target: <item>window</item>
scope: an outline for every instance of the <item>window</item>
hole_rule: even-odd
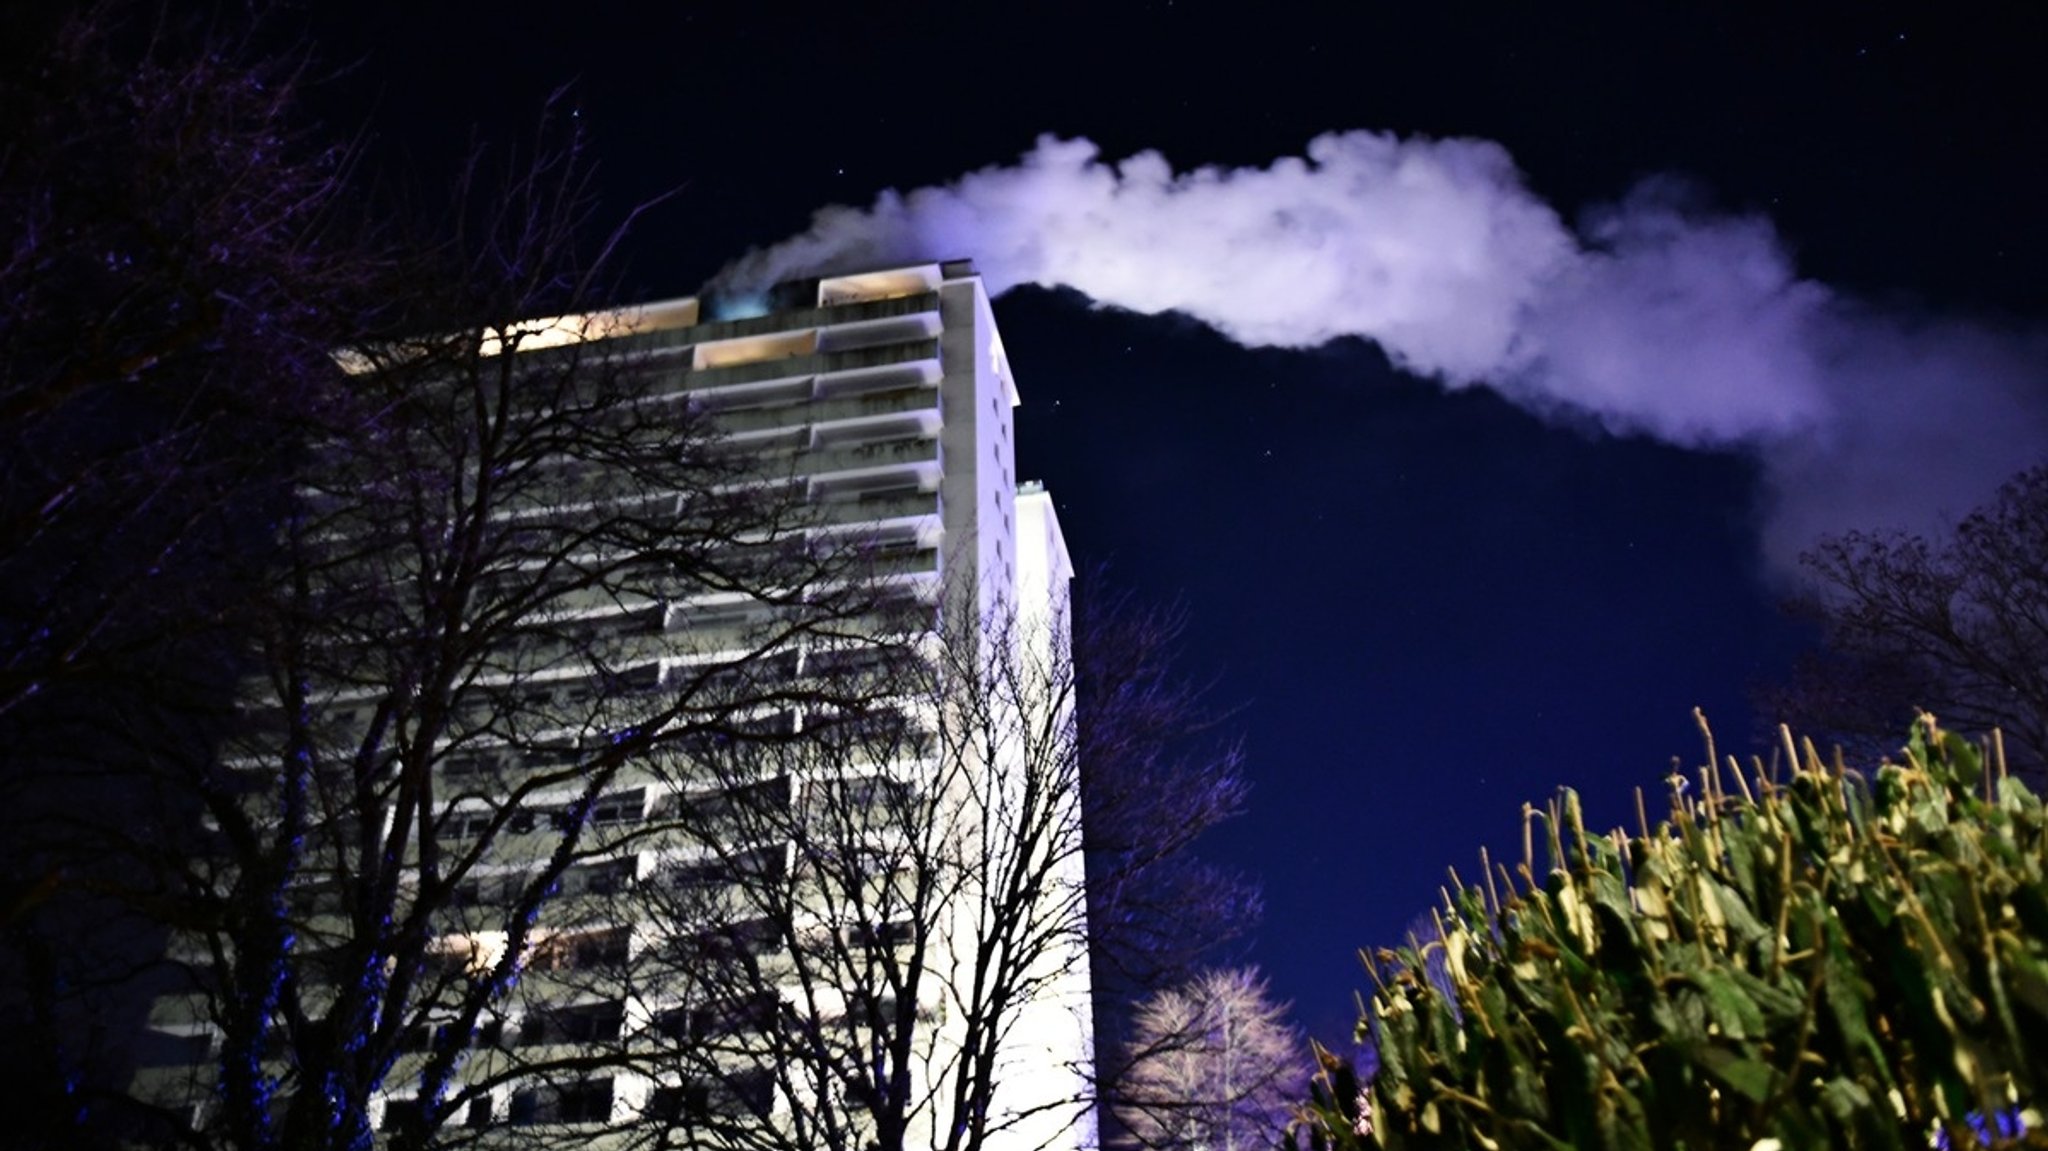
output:
[[[738,1002],[698,1006],[688,1013],[688,1037],[694,1040],[703,1040],[745,1033],[770,1031],[775,1027],[781,1011],[781,1000],[773,991],[758,993]]]
[[[285,891],[286,905],[291,914],[302,917],[323,914],[339,913],[342,908],[341,891],[337,885],[324,882],[295,884]]]
[[[805,816],[808,825],[820,829],[884,826],[915,818],[920,813],[914,805],[918,794],[914,786],[906,781],[889,776],[876,775],[818,781],[809,785],[806,795]]]
[[[601,1122],[609,1120],[612,1100],[612,1081],[607,1079],[559,1088],[558,1099],[558,1119],[562,1122]]]
[[[445,840],[461,840],[477,838],[489,830],[494,817],[492,811],[481,809],[465,809],[444,813],[438,832],[438,838]]]
[[[623,1003],[603,1002],[554,1009],[530,1015],[522,1022],[518,1038],[519,1046],[597,1043],[613,1041],[619,1037],[624,1017]]]
[[[632,857],[579,865],[566,869],[562,876],[561,893],[569,896],[586,894],[601,895],[622,892],[632,887],[636,879],[637,863]]]
[[[914,718],[898,708],[877,706],[859,711],[834,715],[816,714],[806,726],[829,746],[843,752],[864,752],[871,758],[885,759],[908,754],[922,756],[929,751],[930,736]]]
[[[676,944],[682,961],[688,961],[765,955],[777,950],[781,944],[782,934],[774,920],[763,917],[732,922],[682,938]]]
[[[604,930],[557,934],[547,937],[536,944],[530,964],[535,970],[596,970],[623,966],[629,957],[631,928],[618,927]]]
[[[417,1130],[422,1128],[424,1121],[424,1111],[418,1098],[394,1098],[386,1101],[379,1129],[388,1132],[410,1128]]]
[[[705,893],[733,885],[744,885],[755,890],[778,887],[787,874],[787,857],[784,845],[777,844],[765,847],[676,861],[663,868],[664,879],[673,888],[683,893]]]
[[[658,1085],[650,1092],[644,1114],[650,1119],[658,1122],[675,1123],[687,1117],[686,1104],[686,1088],[673,1085]]]
[[[615,826],[642,820],[645,808],[643,791],[635,790],[617,795],[600,798],[591,808],[589,822],[594,827]]]
[[[776,816],[789,810],[791,798],[791,782],[786,776],[772,779],[707,796],[689,803],[683,817],[690,830],[705,838],[720,841],[758,829],[765,822],[774,825]]]
[[[499,759],[496,754],[488,753],[453,756],[444,761],[443,770],[444,774],[452,779],[494,774],[499,770]]]
[[[694,367],[698,370],[708,370],[812,354],[816,351],[817,335],[815,329],[792,333],[778,333],[698,344],[694,350]]]
[[[499,873],[468,877],[459,882],[452,890],[449,897],[449,908],[457,910],[479,908],[507,908],[522,895],[528,877],[515,873]]]
[[[638,789],[613,795],[598,797],[589,809],[586,825],[590,827],[614,827],[636,822],[643,818],[645,809],[644,792]],[[535,829],[539,816],[544,815],[551,829],[562,833],[571,829],[572,807],[543,808],[540,812],[528,811],[516,812],[512,818],[512,830],[523,833]]]
[[[774,1081],[769,1072],[755,1068],[715,1080],[700,1080],[680,1086],[657,1086],[651,1094],[646,1112],[651,1118],[668,1122],[695,1121],[765,1115],[773,1109]]]
[[[880,924],[866,923],[854,924],[847,929],[847,936],[854,946],[869,948],[892,948],[907,945],[916,939],[915,925],[906,921],[894,921]]]
[[[732,1075],[707,1086],[704,1103],[705,1110],[714,1115],[732,1116],[765,1114],[772,1108],[774,1093],[774,1081],[767,1070],[753,1070]]]
[[[536,1086],[515,1092],[511,1101],[509,1120],[514,1125],[557,1123],[603,1122],[610,1120],[613,1092],[611,1079],[603,1079],[554,1087]]]

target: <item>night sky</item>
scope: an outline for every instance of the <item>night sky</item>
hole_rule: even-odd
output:
[[[608,217],[672,191],[634,227],[626,273],[633,296],[689,295],[731,260],[805,229],[814,210],[1014,162],[1044,134],[1092,139],[1106,161],[1156,149],[1178,172],[1204,165],[1264,167],[1334,130],[1489,139],[1511,154],[1523,189],[1582,235],[1648,177],[1695,215],[1765,221],[1796,273],[1898,338],[1867,356],[1911,360],[1923,333],[1963,324],[2018,391],[2021,411],[2047,411],[2048,103],[2041,95],[2043,29],[2020,3],[1940,13],[1882,6],[1572,5],[1194,4],[1078,5],[872,4],[438,4],[428,16],[392,3],[350,4],[313,24],[320,56],[346,70],[319,90],[315,107],[329,129],[364,133],[369,169],[427,192],[473,139],[521,141],[557,87],[590,140]],[[1520,804],[1573,785],[1601,825],[1623,822],[1633,787],[1658,788],[1674,757],[1699,758],[1692,708],[1706,708],[1726,749],[1757,746],[1747,689],[1781,672],[1811,638],[1783,619],[1762,547],[1770,468],[1794,476],[1812,451],[1938,482],[1980,444],[1981,427],[1920,453],[1856,449],[1857,420],[1840,417],[1797,435],[1683,448],[1568,406],[1536,416],[1481,385],[1448,392],[1357,337],[1306,350],[1242,348],[1192,319],[1098,308],[1073,290],[1021,287],[995,305],[1020,385],[1020,474],[1048,482],[1079,562],[1108,564],[1122,586],[1190,607],[1186,668],[1236,713],[1255,787],[1251,814],[1207,842],[1206,855],[1263,880],[1267,916],[1241,957],[1260,962],[1312,1032],[1333,1041],[1349,1033],[1359,947],[1392,943],[1454,865],[1473,875],[1479,844],[1517,844]],[[2006,455],[2039,455],[2032,422],[1997,422]],[[1878,377],[1831,392],[1886,403]]]

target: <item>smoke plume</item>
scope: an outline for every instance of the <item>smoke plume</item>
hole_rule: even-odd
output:
[[[1687,447],[1753,453],[1766,480],[1763,551],[1780,571],[1819,533],[1860,528],[1930,529],[1985,499],[2005,477],[2037,460],[2048,437],[2048,340],[1974,323],[1885,313],[1800,276],[1768,219],[1701,211],[1670,181],[1651,181],[1572,227],[1528,189],[1505,149],[1489,141],[1352,132],[1317,137],[1306,152],[1260,168],[1175,170],[1156,152],[1106,164],[1089,141],[1044,138],[1016,164],[979,169],[946,186],[885,193],[869,208],[826,207],[803,234],[747,256],[720,274],[722,287],[756,287],[799,274],[971,255],[993,294],[1023,283],[1074,288],[1100,304],[1142,313],[1183,312],[1246,346],[1312,347],[1346,335],[1372,340],[1401,368],[1452,387],[1489,386],[1528,409]]]

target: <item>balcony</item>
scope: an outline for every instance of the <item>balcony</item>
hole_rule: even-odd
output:
[[[878,473],[901,471],[917,474],[921,480],[929,470],[931,485],[936,486],[940,457],[938,440],[933,437],[916,438],[807,449],[785,457],[791,474],[821,478],[854,473]]]
[[[773,403],[725,412],[718,417],[717,426],[723,434],[735,437],[788,428],[822,428],[838,424],[852,424],[889,417],[911,416],[926,435],[936,434],[941,424],[937,388],[919,384],[825,399],[814,399],[815,390],[808,385],[796,393],[776,397]]]
[[[683,388],[695,392],[810,376],[873,373],[880,369],[913,369],[917,378],[935,384],[941,373],[939,341],[933,338],[898,344],[841,351],[786,355],[780,358],[723,366],[709,364],[682,377]]]
[[[877,529],[886,526],[902,526],[901,521],[925,517],[936,517],[940,511],[938,492],[911,487],[889,489],[852,496],[844,496],[818,501],[817,508],[819,525],[824,527]]]
[[[881,299],[828,298],[818,307],[779,311],[768,315],[702,324],[679,334],[690,342],[705,342],[767,333],[937,312],[939,305],[938,292],[929,290]],[[627,337],[629,341],[649,340],[651,346],[672,346],[673,341],[663,344],[660,338],[670,333],[660,333],[651,337]]]

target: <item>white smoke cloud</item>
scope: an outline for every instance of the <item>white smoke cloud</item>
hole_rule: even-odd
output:
[[[1346,335],[1372,339],[1400,368],[1456,387],[1488,385],[1526,407],[1688,447],[1754,452],[1768,484],[1764,547],[1781,570],[1819,533],[1863,527],[1926,529],[1973,506],[2048,444],[2048,356],[2043,341],[1960,321],[1921,323],[1876,312],[1800,276],[1768,220],[1692,210],[1669,182],[1650,182],[1573,230],[1527,188],[1505,149],[1488,141],[1349,132],[1312,140],[1306,158],[1286,157],[1263,168],[1173,170],[1156,152],[1106,164],[1089,141],[1044,138],[1015,165],[984,168],[945,186],[886,193],[869,208],[826,207],[803,234],[747,256],[720,274],[722,287],[757,287],[799,274],[972,255],[993,294],[1026,283],[1075,289],[1101,304],[1143,313],[1181,312],[1248,346],[1312,347]]]

